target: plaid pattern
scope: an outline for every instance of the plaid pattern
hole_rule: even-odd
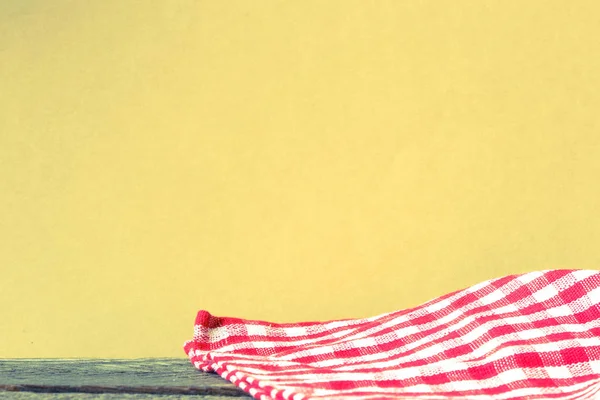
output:
[[[449,399],[600,399],[600,272],[585,270],[548,270],[494,279],[435,299],[417,307],[368,318],[291,324],[280,324],[214,316],[201,310],[196,317],[194,338],[183,345],[195,368],[218,373],[258,399]]]

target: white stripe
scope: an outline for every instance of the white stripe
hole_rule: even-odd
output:
[[[478,351],[456,359],[445,359],[427,364],[427,366],[396,369],[387,372],[398,372],[398,375],[387,379],[403,379],[417,375],[402,376],[401,371],[416,370],[420,372],[436,369],[446,372],[462,370],[472,366],[477,366],[511,357],[516,354],[530,353],[534,349],[537,353],[542,353],[555,351],[559,348],[565,350],[570,348],[591,347],[599,346],[600,338],[591,338],[579,339],[575,342],[571,339],[541,344],[534,346],[507,345],[493,352],[478,354]],[[258,378],[262,377],[280,380],[287,375],[287,371],[281,371],[284,375],[274,375],[270,372],[259,368],[251,367],[265,365],[264,359],[234,356],[231,362]],[[340,367],[336,369],[340,374],[349,373],[372,374],[368,372],[359,372],[363,369],[378,369],[377,374],[386,372],[385,368],[397,368],[403,360],[387,360],[378,363],[364,362],[356,365]],[[600,364],[590,362],[591,373],[600,374],[600,369]],[[290,371],[290,374],[301,373],[302,369],[298,368]],[[277,366],[277,362],[272,362],[268,365]],[[316,370],[307,366],[306,371]]]

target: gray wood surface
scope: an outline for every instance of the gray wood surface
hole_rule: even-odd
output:
[[[158,396],[165,400],[199,398],[210,400],[241,398],[251,398],[239,388],[215,374],[201,372],[194,368],[187,358],[173,358],[171,359],[141,359],[129,360],[107,359],[6,359],[0,360],[0,399],[19,399],[23,400],[60,399],[88,400],[93,399],[145,399]]]
[[[100,394],[78,393],[46,393],[24,392],[18,392],[0,391],[0,400],[121,400],[148,400],[152,399],[165,400],[190,400],[194,399],[213,400],[252,399],[248,397],[210,396],[196,395],[168,395],[146,394],[127,394],[123,393],[117,394]]]

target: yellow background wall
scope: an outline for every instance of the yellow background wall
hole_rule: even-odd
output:
[[[600,5],[597,1],[509,0],[353,1],[256,1],[142,0],[76,1],[13,0],[0,3],[0,357],[94,357],[184,356],[180,344],[191,336],[196,310],[205,308],[215,314],[282,322],[369,316],[408,307],[489,278],[540,269],[600,267],[600,116]]]

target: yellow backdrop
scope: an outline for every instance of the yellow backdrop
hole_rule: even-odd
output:
[[[203,1],[193,0],[121,1],[13,0],[0,3],[0,357],[109,357],[184,356],[180,344],[191,336],[196,310],[205,308],[215,314],[281,322],[362,317],[405,308],[486,279],[538,269],[600,267],[600,44],[599,1],[522,1],[353,1]]]

